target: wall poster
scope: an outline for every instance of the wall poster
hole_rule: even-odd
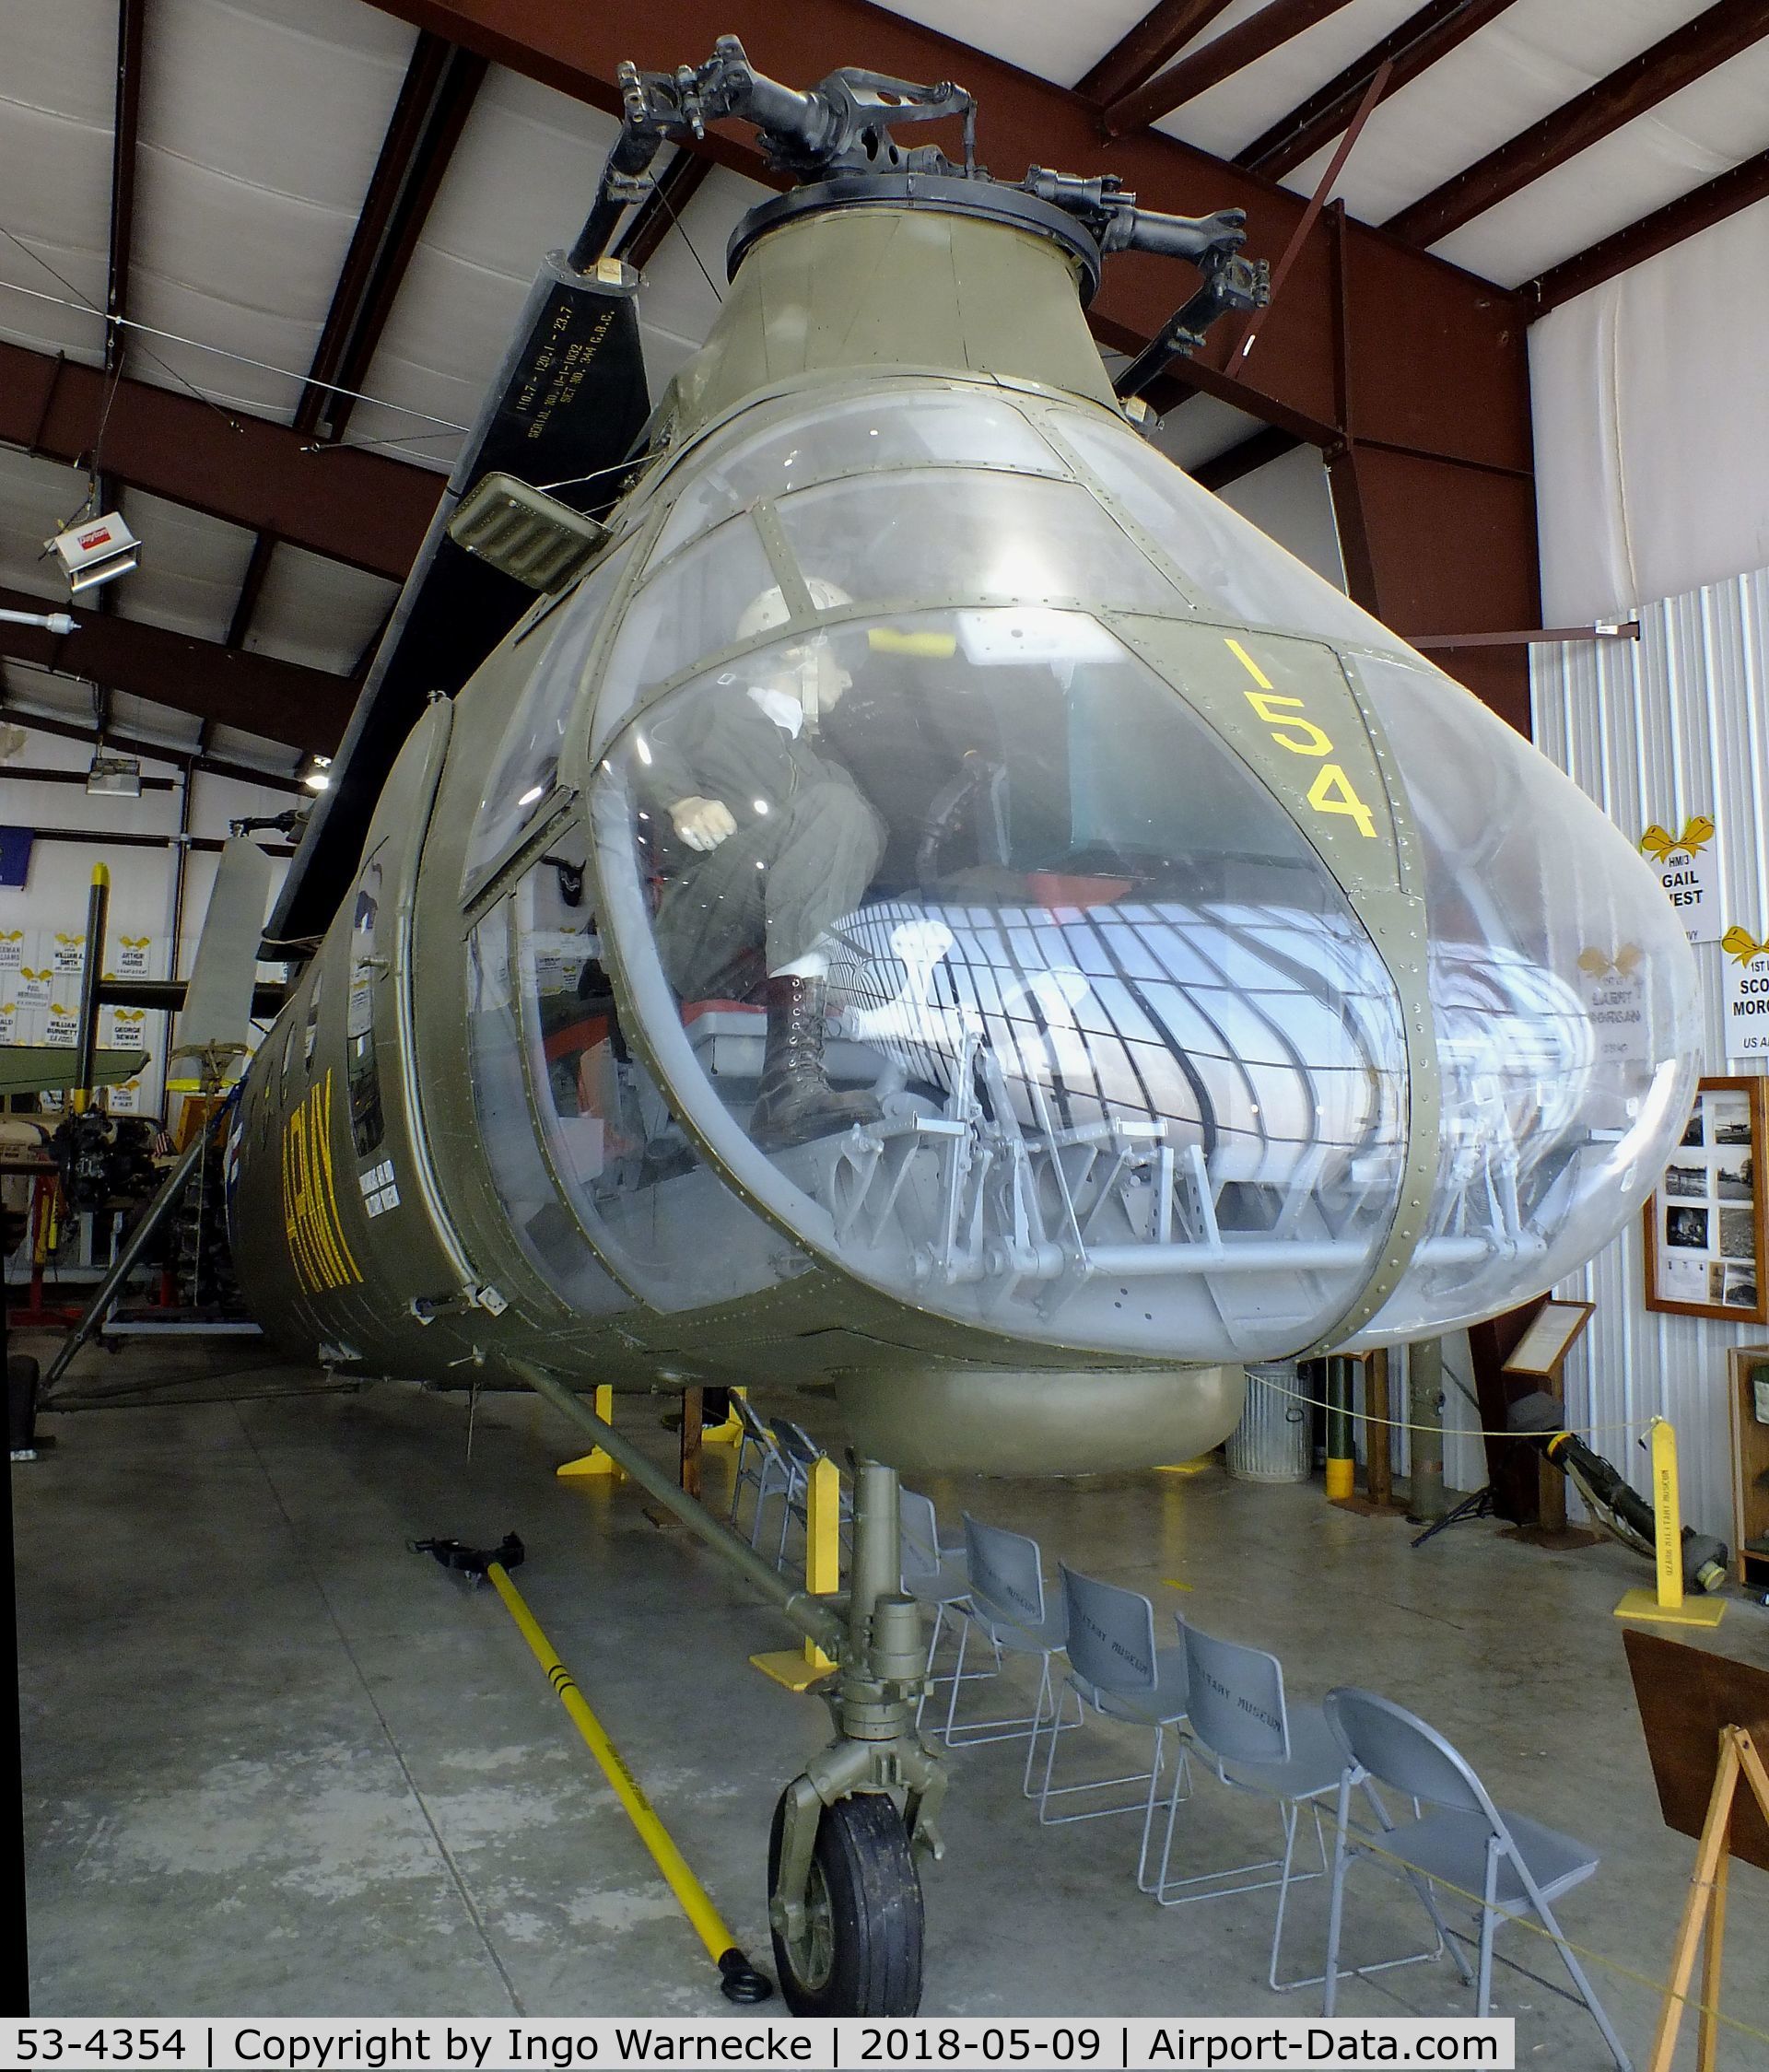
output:
[[[1719,940],[1721,932],[1715,821],[1707,814],[1689,815],[1681,831],[1675,834],[1658,825],[1647,827],[1638,847],[1657,874],[1692,944]]]
[[[1651,1310],[1725,1318],[1742,1323],[1769,1324],[1769,1307],[1764,1305],[1765,1139],[1769,1134],[1769,1078],[1757,1076],[1702,1078],[1684,1134],[1645,1212],[1646,1306]]]

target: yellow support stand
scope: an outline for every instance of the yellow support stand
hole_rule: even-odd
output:
[[[738,1446],[743,1438],[744,1427],[734,1409],[729,1409],[725,1421],[715,1427],[703,1428],[701,1434],[701,1445]],[[740,1396],[746,1396],[746,1389],[734,1387],[728,1390],[728,1399]]]
[[[1165,1474],[1195,1475],[1208,1471],[1213,1464],[1213,1456],[1207,1454],[1178,1463],[1157,1465],[1153,1471]]]
[[[1704,1597],[1685,1601],[1682,1558],[1682,1541],[1675,1433],[1670,1422],[1659,1417],[1652,1424],[1652,1469],[1656,1528],[1657,1588],[1637,1587],[1627,1592],[1615,1609],[1615,1617],[1696,1627],[1716,1627],[1725,1613],[1725,1600]]]
[[[587,1454],[561,1464],[556,1471],[559,1478],[619,1478],[623,1472],[616,1461],[602,1447],[596,1446]],[[608,1424],[613,1422],[614,1390],[611,1385],[603,1385],[594,1389],[594,1408],[596,1415]]]
[[[830,1596],[839,1588],[839,1541],[840,1481],[835,1463],[824,1456],[813,1465],[808,1478],[806,1531],[806,1588],[814,1596]],[[795,1692],[804,1692],[836,1669],[838,1664],[808,1637],[800,1650],[790,1649],[752,1656],[751,1664],[772,1680]]]

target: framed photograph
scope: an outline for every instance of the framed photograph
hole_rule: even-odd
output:
[[[1650,1310],[1725,1318],[1739,1323],[1769,1324],[1769,1307],[1764,1302],[1765,1223],[1769,1202],[1769,1077],[1705,1077],[1699,1083],[1687,1126],[1644,1216],[1646,1270],[1646,1305]]]

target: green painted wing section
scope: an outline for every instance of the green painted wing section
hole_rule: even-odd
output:
[[[68,1046],[0,1046],[0,1096],[42,1092],[65,1092],[73,1089],[79,1053]],[[122,1083],[138,1075],[149,1061],[145,1051],[100,1048],[94,1059],[93,1084],[102,1086]]]

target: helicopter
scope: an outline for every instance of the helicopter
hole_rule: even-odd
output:
[[[239,1087],[228,1152],[234,1256],[245,1300],[273,1340],[347,1371],[537,1389],[828,1651],[835,1738],[783,1791],[767,1866],[773,1947],[788,2006],[811,2014],[908,2014],[920,2004],[921,1858],[938,1855],[944,1767],[914,1730],[924,1642],[900,1578],[898,1475],[935,1469],[1081,1475],[1194,1457],[1236,1425],[1247,1363],[1383,1347],[1490,1317],[1560,1282],[1638,1212],[1681,1130],[1699,1051],[1692,953],[1649,871],[1593,802],[1466,690],[1165,459],[1116,392],[1084,312],[1112,252],[1164,253],[1199,271],[1169,345],[1266,295],[1237,211],[1188,218],[1141,208],[1116,182],[1034,169],[1012,185],[978,166],[971,96],[849,68],[802,93],[761,76],[731,37],[698,68],[622,73],[625,121],[578,244],[548,260],[399,607],[270,925],[270,954],[310,936],[286,1005]],[[667,1390],[783,1377],[833,1380],[855,1461],[851,1575],[839,1600],[809,1598],[695,1504],[583,1399],[598,1385]],[[609,249],[662,143],[743,118],[795,182],[738,225],[711,335],[653,407],[636,359],[636,273]],[[1592,1009],[1591,956],[1625,969],[1629,1013]],[[961,158],[893,133],[939,119],[963,122]]]

